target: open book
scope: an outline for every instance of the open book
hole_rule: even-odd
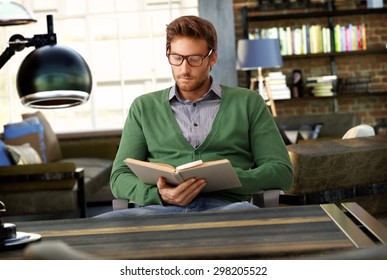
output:
[[[167,164],[143,161],[130,158],[123,160],[136,176],[145,183],[156,185],[157,181],[160,176],[164,177],[169,184],[173,185],[177,185],[190,178],[194,177],[199,179],[203,178],[208,182],[202,191],[203,192],[209,192],[232,188],[240,187],[241,184],[237,175],[229,160],[225,159],[206,162],[200,160],[175,167]]]

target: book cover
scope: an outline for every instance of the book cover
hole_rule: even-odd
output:
[[[193,177],[206,179],[207,183],[202,192],[210,192],[239,187],[241,187],[241,184],[237,175],[229,160],[225,159],[206,162],[196,161],[176,167],[167,164],[143,161],[130,158],[126,158],[124,162],[140,180],[147,184],[156,185],[159,177],[163,176],[170,185],[177,185],[188,179]]]
[[[340,52],[342,51],[341,44],[341,26],[338,24],[337,24],[334,29],[334,40],[335,52]]]
[[[367,50],[366,34],[366,26],[363,22],[361,25],[361,32],[362,44],[362,48],[363,50]]]
[[[341,44],[340,43],[341,47],[341,51],[344,52],[346,51],[346,30],[345,32],[346,27],[345,26],[341,26],[341,30],[340,34]]]
[[[348,26],[349,40],[350,47],[350,51],[356,51],[357,49],[357,43],[356,32],[356,28],[353,24],[349,24]]]
[[[309,35],[308,33],[309,31],[309,26],[308,28],[306,24],[302,25],[302,54],[308,54]]]
[[[289,27],[286,27],[286,37],[287,49],[287,53],[288,55],[292,55],[294,54],[293,47],[292,32],[291,27],[287,26]]]
[[[286,31],[285,28],[281,27],[279,29],[279,37],[281,49],[281,55],[287,55],[289,54],[288,51],[286,35]]]
[[[361,31],[361,26],[359,25],[356,26],[357,38],[357,48],[358,50],[362,50],[362,44],[361,40],[362,42]]]
[[[294,51],[293,51],[295,55],[299,55],[303,53],[302,48],[302,29],[297,27],[293,29],[293,35]]]
[[[349,52],[350,51],[352,50],[351,35],[351,27],[348,25],[345,29],[345,51]]]

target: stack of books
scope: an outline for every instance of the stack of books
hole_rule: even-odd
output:
[[[337,78],[337,76],[335,75],[326,75],[328,76],[323,76],[311,77],[307,78],[306,85],[306,86],[311,88],[311,92],[314,96],[319,97],[329,96],[333,96],[335,91],[335,86]]]
[[[272,96],[273,100],[291,99],[291,93],[289,88],[286,83],[286,76],[281,72],[270,72],[268,75],[268,85],[271,91]]]
[[[336,10],[343,10],[356,9],[356,1],[340,0],[335,0],[334,2],[334,6]]]

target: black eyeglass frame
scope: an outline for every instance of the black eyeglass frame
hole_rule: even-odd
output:
[[[207,55],[203,56],[197,55],[190,55],[186,56],[177,54],[167,54],[168,61],[170,64],[171,65],[176,66],[181,66],[185,59],[186,60],[188,64],[192,67],[199,67],[203,65],[203,63],[204,59],[208,58],[213,53],[213,49],[210,49],[210,50]],[[202,59],[200,65],[193,65],[189,62],[189,58],[195,56],[200,57]],[[182,59],[180,63],[181,64],[175,64],[171,63],[170,59],[170,55],[175,55],[183,58]]]

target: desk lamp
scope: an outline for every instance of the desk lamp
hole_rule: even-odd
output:
[[[4,1],[0,2],[0,26],[14,25],[18,25],[36,22],[36,20],[30,12],[22,6],[21,5],[14,2],[7,1]]]
[[[31,108],[46,109],[65,108],[80,105],[86,102],[89,98],[92,87],[92,78],[90,70],[86,62],[78,53],[71,49],[56,45],[56,35],[53,31],[53,20],[52,15],[47,15],[47,34],[39,35],[35,35],[31,38],[24,38],[22,35],[16,34],[10,37],[9,45],[0,56],[0,68],[2,68],[7,62],[17,51],[21,51],[26,47],[35,47],[35,49],[25,58],[20,67],[17,74],[17,89],[22,104]]]
[[[259,39],[251,40],[247,39],[243,39],[238,41],[237,64],[237,69],[246,71],[253,70],[257,70],[257,77],[251,79],[250,84],[250,89],[254,89],[254,83],[258,80],[258,89],[259,93],[263,96],[263,81],[264,79],[262,73],[262,68],[280,68],[283,64],[282,57],[280,51],[280,44],[278,39]],[[271,103],[270,105],[274,106],[270,92],[270,88],[267,85],[266,87],[269,97]]]
[[[3,223],[2,217],[6,210],[4,203],[0,201],[0,253],[4,249],[17,247],[19,246],[23,246],[31,242],[39,241],[42,237],[38,234],[22,232],[18,232],[16,228],[15,224],[7,223]]]

